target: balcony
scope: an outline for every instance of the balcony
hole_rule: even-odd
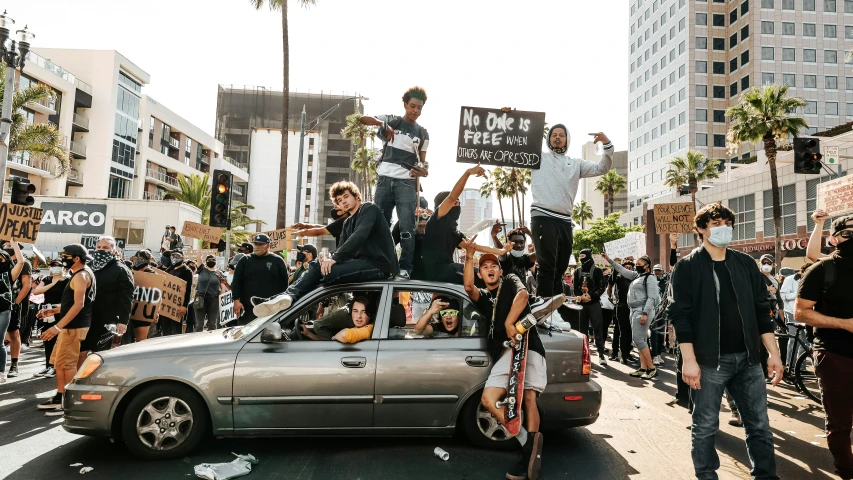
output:
[[[72,132],[89,132],[89,119],[77,113],[74,113],[72,119]]]
[[[83,186],[83,174],[75,168],[71,168],[68,172],[66,178],[67,185],[72,186]]]
[[[176,149],[180,149],[180,143],[178,139],[171,137],[169,139],[169,148]]]
[[[198,158],[199,162],[208,165],[210,165],[210,157],[206,155],[203,155]]]
[[[72,140],[70,144],[69,150],[74,158],[79,159],[86,159],[86,146]]]
[[[37,159],[28,153],[22,152],[18,152],[9,156],[9,162],[14,163],[14,168],[30,173],[49,178],[56,178],[57,174],[57,166],[51,159],[47,160],[43,159]]]
[[[143,193],[143,199],[146,200],[153,200],[157,201],[164,200],[165,194],[166,193],[162,193],[145,191]]]
[[[37,112],[48,115],[54,115],[57,113],[55,108],[56,100],[49,97],[45,97],[25,104],[30,108]]]
[[[154,169],[146,169],[146,178],[162,186],[175,190],[179,190],[180,188],[176,178],[167,175],[158,170]]]
[[[223,157],[227,162],[246,172],[248,172],[248,165],[243,164],[239,163],[230,157],[224,156],[226,157]]]

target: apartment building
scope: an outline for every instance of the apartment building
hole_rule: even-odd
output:
[[[578,200],[584,199],[592,208],[594,218],[605,217],[611,213],[628,211],[628,190],[626,189],[614,195],[614,200],[613,211],[610,210],[610,206],[609,195],[600,193],[594,188],[599,177],[581,179]],[[613,154],[612,168],[619,174],[627,178],[628,174],[628,151],[618,151]],[[583,145],[581,158],[588,161],[599,162],[601,156],[597,151],[597,145],[592,142],[588,142]]]
[[[761,146],[743,145],[735,157],[727,155],[725,138],[728,124],[724,111],[737,102],[738,95],[753,86],[773,83],[789,85],[791,94],[806,100],[803,114],[810,127],[800,134],[811,134],[829,129],[853,118],[853,76],[845,63],[846,53],[853,44],[853,0],[706,0],[635,0],[630,3],[630,79],[629,212],[622,221],[635,224],[644,222],[643,201],[671,193],[663,184],[670,159],[694,150],[721,161],[721,171],[737,169],[739,161],[755,156]]]

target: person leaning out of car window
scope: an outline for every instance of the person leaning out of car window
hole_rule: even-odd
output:
[[[429,309],[425,311],[417,323],[414,328],[414,333],[427,336],[444,337],[448,336],[453,337],[459,337],[459,304],[457,300],[444,297],[437,297],[432,302]],[[441,319],[437,322],[432,322],[434,315],[439,315]]]
[[[353,299],[350,309],[341,308],[315,321],[313,327],[313,333],[306,324],[301,325],[301,332],[304,336],[313,340],[336,340],[342,343],[354,343],[371,338],[373,330],[373,316],[370,309],[371,303],[367,297],[359,296]]]

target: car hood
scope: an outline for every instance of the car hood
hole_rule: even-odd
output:
[[[120,360],[129,357],[143,356],[148,357],[166,355],[179,351],[183,355],[201,354],[215,352],[224,352],[232,347],[236,350],[245,343],[244,339],[234,339],[223,334],[224,329],[204,332],[158,337],[115,348],[108,351],[99,353],[106,361],[112,359]]]

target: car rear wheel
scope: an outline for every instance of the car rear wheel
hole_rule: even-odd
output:
[[[519,443],[505,428],[481,403],[479,395],[474,398],[470,399],[462,413],[461,425],[465,434],[473,444],[480,447],[499,450],[513,450],[519,448]],[[521,415],[522,425],[524,420],[524,413],[522,410]]]
[[[125,411],[122,423],[122,438],[132,454],[142,459],[157,460],[181,457],[194,450],[203,438],[209,427],[209,418],[203,402],[194,391],[180,385],[155,385],[145,389],[133,398]]]

